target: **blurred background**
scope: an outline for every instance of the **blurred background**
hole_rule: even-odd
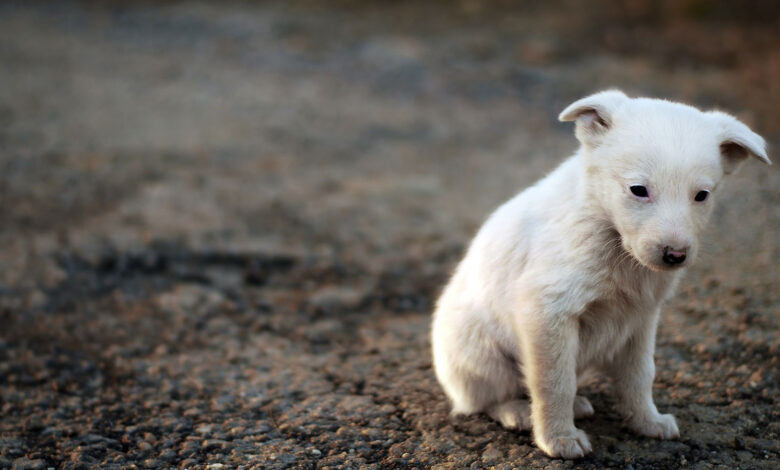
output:
[[[526,433],[506,433],[483,417],[453,422],[430,368],[428,330],[432,303],[474,231],[495,206],[555,167],[576,148],[572,125],[557,123],[556,116],[570,101],[613,86],[630,94],[661,97],[732,112],[767,139],[773,160],[780,140],[780,3],[768,0],[706,1],[344,1],[281,2],[95,1],[74,2],[0,1],[0,468],[246,465],[270,468],[445,466],[548,466]],[[583,467],[722,465],[757,469],[777,461],[778,250],[776,232],[780,224],[777,169],[749,161],[721,196],[703,254],[668,309],[659,340],[659,403],[678,414],[684,439],[664,444],[621,436],[607,388],[592,389],[598,416],[584,429],[593,435],[596,454]]]

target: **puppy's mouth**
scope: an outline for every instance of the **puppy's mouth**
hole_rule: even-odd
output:
[[[655,272],[669,272],[678,270],[687,266],[688,263],[673,264],[665,263],[662,257],[659,255],[652,261],[647,260],[646,257],[640,256],[627,248],[628,253],[642,266]]]
[[[664,263],[662,257],[652,261],[647,259],[648,257],[642,256],[635,251],[624,237],[620,236],[623,252],[618,254],[618,260],[624,259],[628,257],[641,266],[655,272],[668,272],[677,270],[683,267],[683,264],[672,265]]]
[[[676,265],[670,265],[662,263],[649,263],[638,259],[639,262],[644,266],[656,272],[665,272],[674,271],[683,268],[684,266],[680,264]]]

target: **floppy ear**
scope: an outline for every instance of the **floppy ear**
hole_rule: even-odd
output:
[[[576,121],[576,129],[575,133],[579,141],[584,145],[590,148],[598,147],[605,133],[614,125],[613,118],[614,112],[629,99],[624,93],[618,90],[607,90],[581,99],[573,103],[563,110],[559,116],[560,121]]]
[[[724,173],[729,174],[734,173],[749,156],[756,158],[765,163],[771,165],[766,152],[766,145],[763,138],[751,130],[744,124],[729,114],[718,111],[710,111],[708,115],[715,119],[720,129],[719,140],[720,151],[722,156]]]

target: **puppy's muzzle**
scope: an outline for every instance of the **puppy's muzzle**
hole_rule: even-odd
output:
[[[663,256],[662,258],[664,262],[669,265],[677,265],[681,264],[685,261],[686,257],[687,248],[682,249],[678,250],[668,246],[663,247]]]

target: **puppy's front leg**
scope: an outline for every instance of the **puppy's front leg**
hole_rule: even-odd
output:
[[[674,416],[670,414],[659,414],[652,397],[652,387],[655,371],[653,355],[654,351],[656,329],[659,312],[657,311],[648,317],[646,322],[619,352],[607,369],[616,390],[619,410],[632,430],[642,435],[663,439],[667,439],[679,437],[679,431]]]
[[[534,312],[537,314],[523,319],[520,329],[521,342],[523,349],[524,372],[531,399],[531,416],[535,443],[551,457],[580,458],[591,451],[591,446],[585,433],[575,427],[573,407],[577,389],[576,380],[576,364],[578,349],[578,325],[576,317],[559,317],[548,312]]]

